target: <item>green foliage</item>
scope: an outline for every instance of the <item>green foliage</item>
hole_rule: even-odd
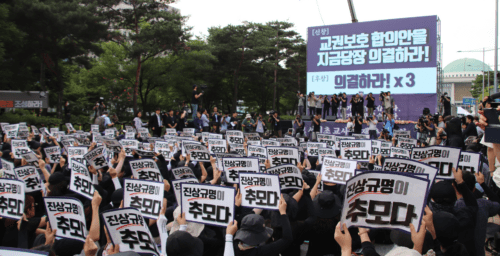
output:
[[[62,120],[57,118],[51,117],[44,117],[46,116],[37,117],[36,114],[30,111],[24,110],[16,110],[16,112],[6,112],[0,116],[0,119],[4,122],[15,124],[21,122],[26,122],[27,124],[34,125],[38,126],[43,124],[48,126],[50,124],[58,124],[62,123]]]

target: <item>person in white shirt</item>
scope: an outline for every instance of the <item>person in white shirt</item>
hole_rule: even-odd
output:
[[[137,130],[148,124],[149,123],[143,123],[141,119],[142,115],[141,111],[140,113],[139,111],[136,116],[133,120],[134,121],[134,125],[136,129]]]
[[[369,130],[370,139],[377,139],[377,127],[376,127],[378,122],[373,116],[369,116],[365,122],[366,123],[367,123],[369,127],[368,131]]]
[[[348,119],[346,130],[346,134],[347,136],[351,136],[354,130],[354,124],[353,119],[354,118],[350,117]]]

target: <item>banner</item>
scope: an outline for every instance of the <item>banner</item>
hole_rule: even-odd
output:
[[[24,206],[25,193],[24,189],[25,185],[23,181],[0,178],[0,217],[12,219],[16,220],[20,220],[24,213]]]
[[[299,153],[297,148],[287,147],[281,147],[270,146],[266,147],[268,155],[268,159],[271,165],[271,167],[275,167],[281,165],[287,164],[291,164],[296,166],[300,159]]]
[[[23,181],[25,185],[25,192],[28,193],[42,190],[42,184],[41,179],[38,172],[36,170],[34,166],[21,166],[23,167],[18,167],[14,169],[15,172],[18,179]]]
[[[477,153],[469,152],[462,151],[460,157],[459,163],[459,167],[462,171],[466,171],[474,173],[479,172],[480,172],[481,168],[481,153]]]
[[[176,199],[176,201],[179,205],[181,201],[181,188],[180,184],[182,183],[186,183],[197,184],[199,183],[198,179],[194,178],[185,178],[187,179],[172,180],[172,186],[174,190],[174,192]]]
[[[48,108],[49,104],[48,97],[48,91],[22,91],[4,90],[0,92],[0,108],[20,108],[27,109],[25,108],[34,109]]]
[[[244,144],[244,138],[243,133],[242,131],[228,130],[226,132],[226,139],[229,144]]]
[[[176,180],[188,178],[196,178],[196,175],[195,177],[194,173],[190,167],[179,167],[172,169],[172,174],[174,175],[174,179]]]
[[[216,153],[225,153],[227,152],[226,145],[226,141],[222,139],[208,139],[208,148],[209,152],[213,154]]]
[[[52,229],[57,229],[56,236],[64,238],[73,239],[85,242],[87,234],[86,222],[84,208],[80,200],[68,197],[44,197],[45,206],[48,218]]]
[[[105,157],[105,150],[104,146],[100,146],[93,149],[93,150],[89,152],[84,155],[85,160],[97,170],[98,170],[104,167],[108,166],[108,164]]]
[[[368,162],[371,155],[372,148],[371,144],[371,140],[359,140],[340,140],[340,153],[343,159],[348,160],[352,160]]]
[[[59,163],[61,155],[61,150],[59,146],[51,146],[53,147],[48,147],[44,148],[44,153],[45,151],[46,156],[49,160],[50,165],[51,164],[55,163]]]
[[[94,192],[94,188],[90,174],[86,166],[76,161],[72,161],[71,172],[70,185],[69,189],[91,200],[92,200]]]
[[[314,157],[318,157],[319,156],[318,151],[319,148],[326,148],[327,146],[327,144],[326,143],[316,142],[307,142],[307,150],[308,156]]]
[[[429,181],[421,178],[400,173],[374,172],[364,172],[347,181],[341,218],[341,223],[345,223],[348,228],[352,226],[371,228],[379,228],[398,229],[410,233],[409,223],[412,223],[418,231],[420,227],[420,223],[424,214],[424,210],[428,193],[422,191],[426,191],[429,185]]]
[[[88,152],[88,148],[86,147],[69,147],[68,149],[67,147],[68,159],[68,166],[71,168],[73,161],[76,161],[80,163],[85,164],[84,159],[84,155]]]
[[[404,149],[413,149],[411,148],[417,147],[417,140],[415,139],[403,137],[400,137],[398,140],[398,147]]]
[[[391,147],[391,150],[390,157],[392,157],[406,159],[410,159],[411,152],[412,151],[408,149],[404,149],[397,147]]]
[[[424,163],[412,160],[407,159],[393,158],[386,158],[382,167],[382,171],[398,172],[412,174],[417,174],[421,175],[423,174],[427,175],[427,179],[430,181],[428,189],[429,193],[431,188],[431,187],[435,180],[437,173],[437,168],[431,166]]]
[[[27,144],[27,141],[25,140],[17,140],[13,139],[12,141],[11,139],[11,151],[14,155],[14,158],[17,159],[22,159],[22,157],[21,155],[31,151]]]
[[[294,189],[301,190],[303,186],[303,180],[302,175],[300,169],[296,166],[288,164],[290,165],[283,165],[267,169],[264,173],[278,175],[280,181],[280,185],[282,190],[287,189]]]
[[[120,251],[126,252],[127,251],[133,251],[140,254],[153,255],[159,256],[160,254],[154,239],[149,230],[148,223],[137,209],[133,208],[120,208],[106,211],[101,214],[103,218],[110,238],[113,245],[120,245]]]
[[[236,192],[235,188],[212,185],[181,183],[181,210],[185,215],[187,221],[222,227],[227,227],[228,223],[233,222],[235,215],[235,204],[234,206]]]
[[[266,209],[271,210],[279,210],[279,201],[281,196],[280,181],[278,175],[264,174],[261,173],[257,174],[253,174],[239,173],[239,184],[240,192],[242,196],[242,207]]]
[[[452,168],[456,168],[458,167],[461,154],[461,149],[449,147],[435,146],[429,146],[431,147],[419,148],[413,148],[411,155],[411,159],[426,163],[434,167],[438,168],[438,174],[436,179],[454,179]]]
[[[321,169],[322,181],[332,183],[338,184],[345,185],[348,180],[352,178],[355,174],[357,163],[356,161],[345,160],[329,157],[325,157],[322,164]]]
[[[134,178],[142,180],[161,182],[163,182],[163,178],[155,161],[151,159],[139,159],[141,160],[137,160],[129,161]]]
[[[248,173],[259,173],[260,169],[259,168],[259,162],[258,158],[240,157],[228,157],[230,158],[222,157],[222,163],[224,174],[225,174],[227,183],[237,183],[239,182],[238,178],[238,174],[243,172]]]
[[[160,182],[147,181],[132,179],[124,179],[124,195],[123,197],[124,207],[132,207],[138,209],[142,213],[144,217],[153,219],[157,219],[163,205],[164,183]]]

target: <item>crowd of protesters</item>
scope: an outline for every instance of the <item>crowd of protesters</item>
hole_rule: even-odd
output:
[[[266,255],[299,256],[304,249],[309,256],[333,255],[338,256],[362,255],[369,256],[378,255],[376,245],[392,245],[392,249],[384,255],[418,255],[485,256],[485,243],[488,232],[499,232],[487,220],[500,212],[500,171],[496,171],[500,158],[500,144],[484,142],[484,130],[489,121],[483,116],[468,116],[463,119],[449,115],[443,116],[424,116],[414,124],[418,134],[419,146],[440,145],[459,148],[473,152],[482,152],[486,159],[481,169],[475,173],[453,169],[454,181],[443,180],[433,184],[420,228],[410,225],[411,233],[386,229],[348,228],[340,223],[345,186],[323,182],[323,191],[318,190],[321,180],[321,175],[316,176],[309,171],[322,170],[317,158],[303,155],[298,166],[302,173],[304,185],[302,190],[283,191],[278,211],[245,208],[241,207],[241,193],[235,196],[236,217],[226,228],[188,222],[181,212],[172,188],[172,167],[187,166],[192,170],[199,182],[221,186],[229,186],[212,158],[210,163],[192,162],[189,156],[183,157],[180,147],[173,147],[168,160],[160,153],[153,157],[165,181],[164,197],[167,203],[159,214],[168,220],[169,235],[165,252],[167,256],[200,255]],[[27,139],[29,147],[37,155],[39,168],[46,190],[44,195],[42,191],[25,194],[24,216],[18,221],[4,218],[0,219],[0,246],[48,252],[52,255],[135,255],[132,251],[122,252],[119,245],[113,245],[99,214],[106,210],[120,208],[123,200],[123,179],[132,176],[129,160],[143,158],[133,151],[133,157],[126,157],[125,152],[116,153],[110,161],[110,166],[97,170],[87,165],[89,171],[97,177],[96,191],[92,200],[79,196],[68,189],[69,180],[68,155],[64,150],[58,163],[50,164],[43,149],[62,143],[55,137],[30,132]],[[197,133],[202,132],[222,133],[228,130],[236,130],[259,133],[262,138],[282,137],[279,113],[267,115],[245,115],[241,121],[236,113],[220,113],[216,107],[210,112],[206,109],[195,109],[192,121]],[[84,204],[89,231],[85,242],[55,237],[55,229],[48,222],[43,201],[45,196],[58,197],[75,197]],[[361,133],[361,125],[368,125],[370,138],[394,142],[392,135],[395,128],[391,110],[395,103],[389,92],[384,97],[384,112],[387,117],[382,131],[378,134],[376,126],[377,121],[374,117],[363,120],[363,102],[367,101],[368,112],[373,115],[373,97],[370,93],[364,99],[358,94],[349,101],[357,112],[346,125],[349,129],[348,133]],[[180,133],[188,126],[187,110],[175,111],[171,110],[162,114],[158,108],[147,122],[143,122],[140,111],[131,124],[137,129],[148,127],[152,137],[162,137],[166,129],[174,129]],[[316,97],[312,94],[307,102],[313,116],[313,136],[323,121],[319,101],[332,109],[334,116],[340,109],[343,120],[348,118],[345,113],[348,101],[344,94],[330,98]],[[11,147],[11,140],[4,135],[0,157],[18,167],[28,164],[24,159],[15,159]],[[108,116],[103,104],[98,102],[95,107],[96,121],[104,129],[112,127],[114,123]],[[300,129],[304,124],[298,114],[293,123],[299,127],[296,131],[304,141],[315,141],[314,136],[308,137]],[[372,170],[374,165],[383,165],[385,157],[379,155],[371,158],[368,168]],[[150,221],[149,229],[154,238],[158,237],[159,229],[155,221]],[[268,122],[273,128],[274,134],[265,133]],[[194,87],[193,102],[201,95]],[[116,140],[124,139],[122,132],[116,131]],[[485,97],[483,107],[488,108],[491,100]],[[136,133],[135,138],[140,142],[148,140]],[[91,132],[85,140],[93,141]],[[95,148],[96,143],[91,142],[89,149]],[[299,104],[299,109],[304,110],[304,103]],[[67,130],[68,135],[78,132]],[[201,137],[194,136],[196,140],[202,141]]]

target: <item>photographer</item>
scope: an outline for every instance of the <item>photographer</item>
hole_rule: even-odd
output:
[[[357,113],[358,107],[357,109],[358,99],[357,100],[356,95],[353,95],[351,98],[350,102],[349,102],[351,105],[351,114],[353,118],[357,115]]]
[[[435,126],[432,121],[433,120],[429,117],[424,120],[423,124],[427,131],[427,138],[426,142],[427,142],[429,146],[435,145],[436,143],[436,130]]]
[[[293,123],[293,128],[295,129],[296,133],[296,134],[300,134],[302,135],[304,131],[304,123],[301,119],[301,115],[297,114],[299,115],[296,115],[296,118]]]
[[[332,97],[331,103],[332,111],[332,116],[335,116],[336,119],[338,115],[338,113],[339,99],[338,99],[336,94],[335,93]]]
[[[298,104],[298,114],[302,115],[303,113],[304,115],[304,104],[305,98],[303,94],[299,91],[297,92]]]
[[[314,92],[311,92],[308,97],[309,114],[310,115],[315,115],[316,113],[316,103],[317,99],[314,94]]]
[[[327,95],[325,95],[323,99],[323,118],[325,118],[330,115],[330,110],[331,100],[329,100]]]
[[[388,130],[384,129],[383,129],[378,138],[379,139],[385,140],[386,141],[390,141],[388,142],[392,141],[392,137],[389,132]]]
[[[466,118],[466,122],[467,126],[464,132],[463,131],[463,136],[464,142],[469,136],[473,136],[477,137],[478,135],[476,126],[474,123],[474,118],[472,115],[468,115]]]
[[[244,127],[244,132],[248,133],[253,131],[253,130],[256,125],[254,120],[252,119],[250,114],[247,114],[245,118],[242,123],[243,129]]]
[[[229,114],[225,113],[221,118],[221,122],[220,131],[221,133],[225,133],[228,129],[228,127],[230,122],[231,116],[230,118]]]
[[[382,120],[384,120],[385,122],[386,117],[385,113],[384,100],[386,94],[384,94],[386,93],[382,91],[381,93],[380,91],[379,99],[381,103],[381,104],[384,109],[381,113],[382,113]]]
[[[444,112],[443,117],[445,117],[451,115],[451,98],[449,97],[447,92],[445,92],[441,97],[440,103],[441,102],[443,104],[444,108]]]
[[[365,100],[367,101],[367,105],[366,106],[368,109],[368,116],[373,116],[374,110],[375,105],[374,104],[375,100],[372,93],[370,93],[366,96]]]
[[[425,117],[423,116],[421,116],[417,122],[415,126],[415,130],[417,131],[417,140],[421,142],[423,142],[427,141],[427,135],[428,133],[424,124]]]
[[[355,118],[354,127],[354,133],[357,134],[361,134],[362,130],[363,119],[361,115],[357,115]]]
[[[320,126],[322,122],[326,122],[326,120],[321,120],[321,116],[322,115],[318,114],[316,115],[315,115],[312,121],[313,128],[313,132],[311,136],[310,135],[310,140],[315,141],[317,141],[317,134],[320,133],[321,127],[322,126]]]
[[[256,133],[257,131],[262,138],[265,131],[266,127],[265,121],[264,123],[263,119],[262,114],[259,114],[256,123],[255,127],[256,129]]]
[[[281,126],[279,117],[277,112],[272,111],[270,114],[269,120],[268,120],[271,124],[273,128],[273,132],[275,136],[280,137],[282,136]]]
[[[368,131],[369,130],[370,139],[376,139],[377,137],[377,129],[376,124],[377,126],[378,122],[373,116],[368,116],[367,120],[365,121],[366,125],[367,123],[369,127]]]
[[[192,108],[192,117],[194,118],[197,114],[198,106],[199,102],[199,98],[203,95],[203,92],[198,94],[197,93],[197,85],[194,85],[193,88],[191,104]]]
[[[341,99],[340,98],[342,108],[341,112],[342,116],[342,120],[346,120],[347,118],[347,97],[345,93],[343,93]]]
[[[217,126],[218,127],[220,126],[221,120],[221,113],[218,112],[218,108],[214,106],[213,111],[211,115],[211,120],[212,124]]]

